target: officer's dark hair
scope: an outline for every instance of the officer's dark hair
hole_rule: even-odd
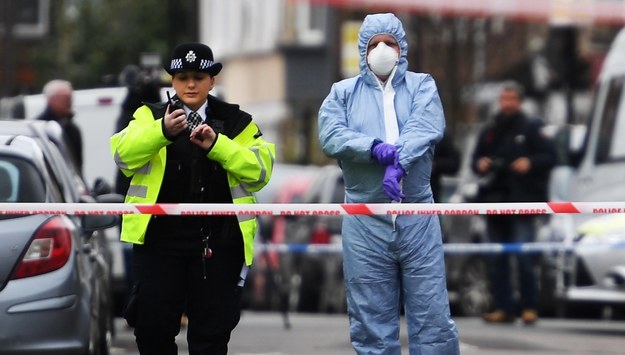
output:
[[[509,80],[502,83],[501,90],[500,92],[507,91],[513,91],[517,93],[518,97],[521,101],[524,99],[524,87],[519,83],[513,80]]]

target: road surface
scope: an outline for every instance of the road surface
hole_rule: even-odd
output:
[[[619,321],[553,319],[542,319],[534,326],[525,326],[519,323],[512,325],[489,325],[476,318],[456,318],[461,340],[461,354],[466,355],[563,355],[598,355],[625,354],[625,322]],[[289,315],[291,325],[290,329],[285,329],[283,320],[279,313],[258,313],[250,311],[244,311],[240,324],[233,332],[229,354],[236,355],[351,355],[355,354],[350,345],[348,330],[348,318],[344,315],[294,314]],[[117,335],[111,355],[138,355],[131,329],[127,329],[123,320],[118,319],[116,323]],[[187,354],[184,328],[178,338],[179,355]],[[408,354],[405,324],[402,324],[401,338],[403,354]]]

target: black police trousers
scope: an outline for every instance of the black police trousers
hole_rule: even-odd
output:
[[[204,258],[201,251],[190,253],[173,253],[169,250],[160,246],[135,245],[133,251],[133,271],[134,281],[132,293],[125,314],[128,324],[133,326],[139,352],[143,355],[173,355],[178,353],[175,338],[179,333],[181,325],[181,317],[184,312],[188,317],[187,340],[190,355],[218,355],[227,354],[231,331],[235,328],[240,319],[242,286],[239,286],[240,274],[244,261],[242,248],[217,248],[210,258]]]

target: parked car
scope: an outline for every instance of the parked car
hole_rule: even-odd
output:
[[[259,216],[259,234],[256,239],[258,243],[263,243],[267,246],[286,244],[292,246],[304,247],[299,250],[281,251],[264,251],[257,254],[247,282],[253,285],[247,288],[247,306],[251,308],[287,311],[318,312],[344,312],[346,308],[342,279],[342,257],[340,252],[312,254],[301,251],[307,246],[318,244],[340,244],[341,216]],[[256,197],[262,203],[344,203],[344,187],[340,169],[336,166],[305,166],[285,164],[276,164],[271,182]]]
[[[245,307],[257,310],[288,310],[288,297],[289,293],[287,281],[282,280],[288,275],[283,275],[280,265],[281,254],[276,251],[263,250],[267,245],[284,243],[284,231],[286,223],[286,216],[259,215],[258,220],[259,225],[255,239],[256,246],[256,253],[253,265],[249,272],[243,298]],[[271,181],[262,189],[256,193],[257,203],[297,203],[301,201],[302,196],[309,185],[310,177],[316,173],[316,167],[278,163],[274,165]]]
[[[110,257],[101,231],[119,224],[119,216],[107,215],[92,215],[86,216],[35,214],[31,215],[2,215],[0,219],[0,311],[3,315],[0,319],[0,354],[89,354],[108,355],[113,333],[111,296]],[[21,121],[0,121],[0,202],[61,203],[95,202],[99,199],[110,202],[115,199],[111,196],[93,197],[59,145],[61,128],[56,122]]]
[[[342,256],[340,252],[315,253],[310,252],[291,254],[291,268],[297,276],[295,285],[296,289],[294,303],[299,312],[346,313],[346,300],[343,282]],[[342,246],[341,230],[342,222],[342,216],[311,215],[309,216],[290,216],[289,221],[290,232],[286,236],[288,243],[309,245]],[[329,165],[321,168],[303,197],[302,203],[322,204],[329,203],[343,203],[345,198],[343,177],[340,168],[336,165]]]
[[[584,308],[587,315],[596,316],[613,317],[617,315],[623,316],[625,311],[625,216],[621,214],[610,214],[591,219],[579,226],[574,234],[566,234],[574,237],[563,242],[570,250],[558,254],[556,261],[559,272],[556,279],[556,296],[564,302],[560,304],[559,312],[563,315],[568,315],[573,308],[578,314],[580,308]]]

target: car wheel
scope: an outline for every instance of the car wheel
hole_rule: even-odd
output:
[[[490,308],[492,303],[492,298],[488,278],[487,265],[484,259],[479,257],[471,257],[464,265],[458,286],[459,299],[457,306],[460,314],[466,316],[479,316]]]

